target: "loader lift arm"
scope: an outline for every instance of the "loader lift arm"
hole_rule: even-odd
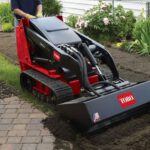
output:
[[[104,46],[90,38],[83,34],[75,30],[74,30],[79,36],[83,41],[84,42],[90,44],[88,45],[93,45],[97,46],[94,48],[96,49],[91,52],[93,53],[97,51],[98,51],[102,54],[102,58],[100,58],[104,61],[103,62],[107,64],[111,71],[113,75],[113,80],[115,80],[119,79],[119,72],[118,72],[114,62],[110,53],[106,50]]]

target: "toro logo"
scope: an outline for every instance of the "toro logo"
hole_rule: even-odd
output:
[[[128,91],[130,92],[126,92],[118,95],[117,98],[122,108],[124,109],[136,104],[136,100],[132,92]]]

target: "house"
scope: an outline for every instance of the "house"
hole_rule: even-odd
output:
[[[78,15],[78,16],[82,15],[88,10],[98,3],[99,0],[59,0],[62,2],[63,8],[63,15],[65,18],[68,17],[68,16],[73,14],[74,15]],[[120,4],[121,5],[127,10],[131,10],[133,11],[135,16],[138,16],[143,8],[144,12],[144,16],[147,17],[150,15],[150,0],[140,0],[142,1],[137,0],[105,0],[107,4],[108,3],[112,3],[114,1],[114,6],[116,6]],[[10,2],[10,0],[0,0],[0,4],[2,2]]]
[[[86,10],[90,9],[91,8],[98,3],[99,0],[61,0],[61,1],[63,5],[63,16],[66,17],[72,14],[80,16],[78,15],[80,15],[84,14]],[[131,10],[133,11],[135,16],[138,16],[141,12],[142,8],[144,11],[144,15],[145,17],[149,16],[150,12],[150,0],[149,2],[146,0],[141,1],[129,0],[114,0],[114,5],[115,6],[119,5],[119,4],[123,6],[126,10]],[[113,0],[106,0],[106,3],[112,3],[113,1]]]
[[[0,0],[0,3],[5,2],[10,2],[10,0]]]

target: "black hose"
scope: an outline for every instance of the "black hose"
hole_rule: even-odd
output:
[[[84,69],[83,61],[80,55],[82,54],[78,53],[78,51],[76,51],[73,49],[72,48],[72,47],[66,44],[65,46],[67,47],[73,51],[73,55],[78,59],[80,66],[81,74],[82,78],[81,76],[82,81],[81,79],[81,83],[83,86],[85,81],[84,76],[85,76],[83,71]]]
[[[100,96],[102,96],[96,92],[90,84],[88,78],[87,70],[87,66],[84,58],[80,52],[78,52],[79,57],[82,59],[83,67],[83,76],[84,74],[83,78],[84,80],[83,84],[86,90],[87,89],[89,91],[93,92],[95,95]]]
[[[74,51],[76,50],[72,49],[73,51],[73,55],[78,59],[81,69],[82,78],[81,83],[85,89],[92,92],[96,95],[98,96],[102,96],[96,92],[90,84],[88,78],[87,70],[87,66],[85,60],[83,56],[79,51]],[[66,45],[68,48],[72,48],[70,46]]]
[[[71,46],[67,45],[66,45],[67,47],[72,49],[73,51],[73,55],[78,59],[81,69],[81,73],[82,77],[81,83],[85,89],[87,89],[89,91],[93,92],[95,95],[100,96],[101,96],[100,94],[96,92],[89,82],[88,78],[87,69],[87,65],[83,56],[79,51],[75,51],[74,48],[73,50]],[[107,81],[101,81],[92,85],[94,85],[94,86],[98,84],[110,85],[114,87],[119,90],[120,90],[120,88],[114,84]]]
[[[107,81],[100,81],[100,82],[93,84],[95,86],[100,84],[109,85],[113,86],[114,87],[119,90],[121,90],[119,89],[121,88],[116,85]]]
[[[97,62],[93,55],[86,44],[84,43],[82,43],[81,46],[82,46],[85,53],[87,57],[90,61],[93,66],[96,66],[97,64]]]
[[[83,64],[82,59],[79,57],[80,56],[75,53],[72,54],[78,59],[80,65],[81,75],[82,76],[81,79],[84,79],[83,68]],[[81,80],[81,83],[84,84],[84,82],[85,81]]]
[[[80,44],[82,45],[84,50],[85,50],[88,57],[91,63],[95,66],[97,65],[96,59],[94,58],[91,52],[88,48],[86,44],[84,43]],[[105,84],[110,85],[114,87],[119,90],[120,90],[120,88],[114,84],[107,81],[102,81],[98,83],[103,84]],[[82,55],[82,57],[83,57],[83,56]],[[105,77],[105,76],[104,75],[104,77]]]

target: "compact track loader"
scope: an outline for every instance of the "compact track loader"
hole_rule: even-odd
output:
[[[22,20],[16,28],[17,47],[18,57],[21,69],[20,80],[21,86],[44,101],[57,105],[59,111],[61,116],[69,120],[81,129],[90,132],[129,117],[143,109],[148,111],[150,104],[150,81],[136,83],[132,83],[121,78],[120,77],[114,62],[111,56],[104,46],[100,44],[88,37],[66,25],[60,16],[58,17],[49,17],[26,20]]]

